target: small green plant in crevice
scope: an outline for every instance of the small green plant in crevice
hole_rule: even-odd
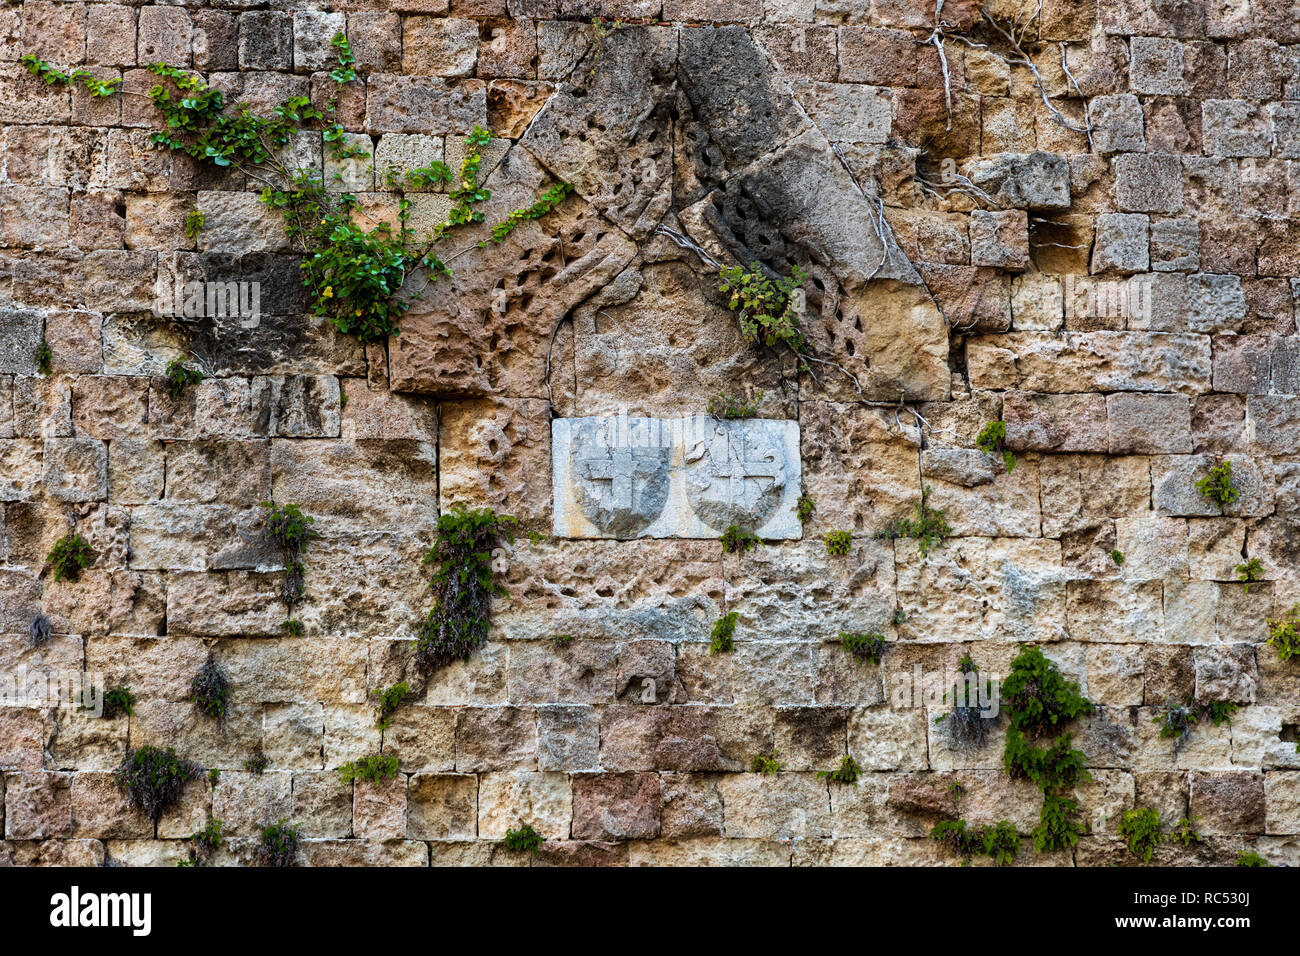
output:
[[[725,530],[720,539],[724,553],[744,553],[752,549],[764,547],[761,538],[732,524]]]
[[[268,768],[270,761],[260,746],[247,758],[243,761],[243,767],[245,771],[260,775]]]
[[[1110,556],[1114,564],[1118,567],[1122,566],[1125,562],[1125,555],[1118,549],[1112,549]]]
[[[222,834],[222,820],[214,818],[208,821],[203,829],[192,834],[189,839],[190,843],[189,857],[179,862],[177,866],[186,867],[198,867],[205,866],[213,855],[219,850],[224,841]]]
[[[807,275],[797,266],[792,267],[790,276],[770,278],[759,262],[753,261],[749,271],[740,266],[721,269],[719,291],[730,293],[728,308],[737,314],[743,338],[751,344],[760,342],[769,347],[784,343],[797,353],[804,352],[805,342],[799,327],[803,311],[802,284]]]
[[[1009,671],[1001,686],[1001,709],[1009,717],[1003,763],[1009,776],[1027,778],[1044,794],[1039,826],[1032,833],[1035,849],[1044,852],[1074,847],[1087,828],[1077,820],[1079,805],[1072,795],[1076,786],[1090,779],[1082,752],[1072,747],[1072,736],[1066,732],[1057,737],[1067,723],[1094,712],[1093,704],[1080,692],[1077,682],[1067,680],[1037,646],[1028,645],[1012,660]],[[1037,740],[1056,738],[1043,747]]]
[[[893,626],[899,626],[906,622],[907,618],[906,612],[901,608],[896,608],[891,618],[891,622]]]
[[[261,503],[263,511],[260,521],[260,525],[266,536],[277,548],[285,566],[285,576],[282,586],[282,598],[292,614],[287,624],[293,621],[292,612],[305,593],[304,578],[304,566],[300,556],[310,541],[319,536],[313,527],[316,519],[303,513],[296,504],[277,505],[272,499]]]
[[[1276,651],[1280,660],[1286,662],[1300,655],[1300,604],[1292,606],[1284,616],[1278,619],[1267,619],[1266,622],[1270,636],[1267,644]]]
[[[904,539],[917,539],[919,554],[924,558],[947,537],[953,533],[953,528],[946,522],[946,509],[933,509],[928,502],[931,489],[926,485],[922,490],[921,500],[914,506],[913,517],[897,519],[886,528],[876,534],[876,538],[889,540]]]
[[[1222,460],[1211,468],[1206,476],[1196,481],[1195,486],[1200,495],[1215,504],[1222,515],[1227,505],[1237,501],[1240,495],[1232,480],[1232,463],[1228,460]]]
[[[299,827],[291,825],[283,818],[276,823],[262,828],[260,835],[260,842],[257,852],[259,864],[266,867],[292,867],[296,865],[299,843]]]
[[[1158,810],[1147,807],[1127,810],[1122,813],[1118,831],[1131,853],[1139,858],[1145,863],[1149,863],[1155,850],[1166,838],[1162,831],[1160,816]]]
[[[216,659],[214,654],[210,653],[205,663],[196,674],[191,683],[191,699],[198,709],[206,715],[223,721],[228,713],[233,689],[226,671]]]
[[[360,781],[377,784],[386,779],[396,779],[400,774],[398,757],[389,755],[369,755],[342,765],[337,769],[344,784]]]
[[[1005,445],[1006,431],[1005,421],[994,421],[986,424],[976,438],[976,444],[985,454],[994,455],[1001,455],[1008,475],[1016,468],[1017,461],[1016,456]]]
[[[606,39],[611,35],[624,27],[624,22],[620,19],[608,21],[602,17],[593,17],[591,21],[592,31],[591,52],[592,64],[581,83],[577,88],[577,93],[585,93],[586,89],[594,79],[604,52]]]
[[[204,378],[202,371],[196,368],[186,366],[182,360],[174,359],[166,366],[164,376],[168,383],[168,391],[172,401],[177,401],[183,394],[187,387],[200,384]]]
[[[754,757],[751,766],[751,772],[763,775],[776,775],[782,767],[779,761],[780,751],[774,750],[769,754],[759,754]]]
[[[850,531],[844,530],[834,530],[826,533],[825,542],[828,554],[839,557],[849,554],[852,543],[852,535]]]
[[[839,784],[856,786],[862,770],[851,755],[845,755],[836,769],[827,771],[820,771],[817,775],[818,779],[826,779]]]
[[[101,716],[105,719],[112,719],[120,715],[133,716],[136,699],[129,686],[122,686],[108,689],[103,696],[103,708]]]
[[[1234,865],[1238,867],[1271,867],[1272,865],[1265,858],[1254,852],[1243,850],[1239,852]]]
[[[1252,558],[1247,561],[1236,566],[1235,571],[1238,580],[1242,582],[1244,593],[1249,594],[1252,584],[1258,583],[1263,580],[1264,570],[1262,562],[1259,558]]]
[[[1202,839],[1195,827],[1195,822],[1199,820],[1199,816],[1189,818],[1185,816],[1179,819],[1172,829],[1169,838],[1171,842],[1177,842],[1185,848],[1189,848],[1194,844],[1202,843]]]
[[[568,634],[553,634],[550,639],[557,648],[564,649],[568,647],[573,642],[573,636]]]
[[[946,790],[953,797],[954,802],[958,802],[965,797],[967,793],[967,789],[961,781],[956,780],[949,784]]]
[[[406,698],[411,695],[410,685],[406,682],[399,682],[387,687],[380,687],[372,690],[371,695],[378,699],[376,716],[378,729],[385,730],[392,725],[392,715]]]
[[[221,770],[217,768],[212,768],[208,770],[207,778],[210,789],[215,790],[219,784],[221,776]]]
[[[141,809],[155,824],[162,814],[180,800],[185,783],[197,777],[202,771],[199,766],[177,755],[172,747],[145,746],[138,749],[128,749],[123,762],[115,774],[115,783],[126,795],[131,804]]]
[[[859,660],[867,661],[878,666],[885,648],[885,640],[882,634],[874,633],[860,633],[840,632],[839,637],[842,647],[849,653]]]
[[[199,234],[205,226],[206,218],[205,213],[196,207],[188,212],[184,220],[184,234],[186,238],[192,240],[196,239]]]
[[[1220,726],[1225,723],[1231,724],[1233,716],[1237,713],[1240,705],[1236,702],[1221,700],[1214,700],[1201,705],[1203,712],[1215,726]]]
[[[707,409],[709,416],[717,420],[732,420],[754,418],[758,413],[760,404],[765,396],[764,392],[760,391],[751,399],[746,399],[740,396],[719,391],[708,400]]]
[[[492,551],[503,541],[514,543],[516,520],[487,508],[472,509],[459,502],[438,518],[436,542],[424,557],[423,564],[435,568],[430,584],[435,596],[434,605],[420,624],[414,646],[416,662],[423,671],[432,671],[458,660],[468,660],[472,652],[486,641],[490,631],[491,601],[494,596],[506,596],[508,591],[495,580],[492,565]]]
[[[734,649],[734,635],[738,618],[738,612],[732,611],[719,618],[714,624],[711,631],[710,655],[721,653],[732,653]]]
[[[943,820],[931,829],[929,837],[943,845],[963,860],[963,865],[969,865],[973,857],[978,854],[990,857],[998,867],[1012,864],[1020,851],[1021,837],[1013,824],[1006,820],[1002,820],[991,826],[970,827],[965,819]]]
[[[812,517],[816,509],[815,500],[806,494],[800,497],[795,504],[794,509],[798,518],[802,524],[806,524]]]
[[[56,582],[61,581],[77,582],[80,578],[81,572],[92,566],[96,558],[96,554],[83,536],[78,532],[59,538],[55,543],[46,559],[46,564]]]
[[[305,632],[304,626],[300,620],[296,619],[287,619],[281,623],[281,631],[290,637],[302,637]]]
[[[520,827],[507,830],[503,841],[506,848],[516,852],[531,852],[534,857],[539,856],[544,839],[529,823]]]
[[[33,366],[40,375],[47,377],[52,374],[52,368],[53,352],[47,340],[42,338],[33,355]]]

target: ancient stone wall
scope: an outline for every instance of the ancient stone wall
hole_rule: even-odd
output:
[[[1274,0],[946,0],[843,0],[352,0],[333,4],[27,2],[0,6],[0,676],[9,695],[0,708],[0,859],[17,863],[175,864],[210,818],[224,823],[217,863],[254,863],[262,827],[283,819],[300,826],[302,864],[944,864],[961,862],[928,833],[942,819],[1009,820],[1024,837],[1018,862],[1085,866],[1136,862],[1117,833],[1123,811],[1142,806],[1194,822],[1202,842],[1161,844],[1158,861],[1230,864],[1242,850],[1300,864],[1300,667],[1268,645],[1269,625],[1300,599],[1300,343],[1294,311],[1300,273],[1300,12]],[[254,176],[153,147],[152,62],[187,68],[260,114],[294,95],[327,99],[336,32],[348,37],[360,76],[339,97],[349,157],[303,133],[291,150],[371,222],[396,219],[389,173],[462,160],[472,128],[487,127],[485,221],[447,239],[452,278],[408,277],[424,291],[388,340],[363,344],[311,314],[296,250]],[[911,691],[966,657],[996,677],[1035,642],[1096,706],[1071,728],[1092,776],[1075,791],[1086,832],[1072,849],[1035,853],[1042,793],[1004,770],[1005,719],[981,746],[954,744],[946,703]],[[411,643],[432,602],[423,556],[455,501],[516,515],[524,532],[491,559],[509,595],[494,601],[490,639],[468,660],[425,674],[412,665]],[[579,418],[683,420],[721,392],[755,401],[761,419],[727,424],[766,452],[665,462],[680,485],[654,498],[658,459],[588,464],[571,454]],[[718,269],[757,262],[776,278],[801,268],[806,358],[745,340]],[[114,784],[125,753],[165,745],[208,770],[155,825]],[[134,691],[134,715],[97,718],[12,692],[14,680],[85,672]],[[284,605],[285,564],[258,523],[270,499],[314,517],[300,606]],[[924,487],[952,530],[924,555],[914,539],[877,536],[920,504]],[[557,210],[481,247],[487,227],[559,181],[575,188]],[[720,523],[780,501],[766,546],[724,554]],[[234,686],[224,722],[196,710],[190,683],[211,652]],[[109,97],[28,74],[23,54],[122,83]],[[1229,723],[1202,718],[1184,741],[1160,736],[1166,706],[1240,705]],[[78,581],[56,580],[46,560],[58,539],[76,532],[96,555]],[[450,213],[450,185],[409,192],[412,228],[428,229]],[[236,283],[244,309],[185,309],[186,283]],[[374,753],[399,758],[398,778],[345,784],[338,767]],[[403,679],[417,691],[380,731],[371,691]],[[1238,497],[1221,510],[1196,484],[1228,460]],[[975,446],[986,424],[1001,420],[1016,466]],[[528,824],[546,839],[536,858],[504,847],[505,832]],[[164,373],[175,359],[203,368],[203,382],[174,393]],[[883,635],[879,663],[856,658],[841,633]],[[710,654],[711,628],[735,611],[734,651]],[[854,785],[824,777],[849,755],[863,771]],[[800,494],[816,504],[803,526],[785,509]],[[777,753],[779,774],[750,772],[755,757]],[[847,555],[829,553],[831,531],[851,532]],[[48,375],[33,366],[42,340],[52,352]],[[1237,573],[1251,558],[1261,564],[1248,590]],[[690,461],[714,464],[695,487]]]

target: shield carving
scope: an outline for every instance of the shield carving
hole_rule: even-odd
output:
[[[598,422],[584,422],[578,429],[570,446],[571,468],[578,506],[583,513],[602,533],[619,537],[632,537],[645,530],[659,517],[669,497],[670,449],[656,446],[645,447],[609,441],[608,429]]]
[[[746,427],[746,421],[716,422],[711,433],[686,449],[686,494],[692,508],[702,522],[720,533],[733,524],[752,533],[766,523],[782,500],[786,480],[784,451],[763,432]]]

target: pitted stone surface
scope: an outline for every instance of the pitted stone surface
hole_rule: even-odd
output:
[[[552,426],[554,534],[572,538],[708,538],[717,537],[733,525],[767,539],[799,538],[803,531],[793,509],[802,489],[797,422],[762,419],[719,421],[705,416],[671,419],[612,416],[554,420]]]

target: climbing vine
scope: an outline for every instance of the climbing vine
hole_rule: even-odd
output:
[[[293,168],[285,161],[286,150],[301,131],[319,131],[330,159],[348,161],[368,153],[347,145],[346,132],[336,112],[343,88],[358,79],[348,39],[340,32],[331,40],[338,64],[329,73],[334,88],[321,106],[307,96],[288,96],[266,116],[257,116],[243,103],[230,110],[221,90],[210,87],[200,76],[158,61],[146,69],[160,80],[146,95],[162,116],[162,125],[151,133],[150,142],[157,148],[183,153],[204,164],[240,172],[261,187],[260,201],[281,214],[287,235],[303,255],[303,280],[311,296],[311,312],[330,321],[339,331],[370,343],[398,333],[397,321],[419,294],[404,298],[398,294],[411,271],[424,269],[430,283],[452,275],[434,248],[456,229],[485,220],[478,206],[491,197],[478,180],[483,148],[492,138],[488,131],[476,126],[465,140],[466,152],[458,173],[441,162],[385,180],[385,185],[400,192],[396,228],[386,221],[368,227],[355,194],[331,192],[317,170]],[[452,206],[446,218],[420,237],[408,227],[410,203],[403,190],[428,186],[447,182]],[[532,205],[511,212],[491,229],[490,240],[500,244],[522,223],[549,215],[574,190],[570,183],[558,182],[541,193]],[[82,69],[68,73],[30,54],[21,58],[27,69],[50,84],[81,84],[99,98],[120,92],[120,80],[100,81]],[[194,239],[205,224],[206,214],[196,210],[185,218],[185,235]]]

